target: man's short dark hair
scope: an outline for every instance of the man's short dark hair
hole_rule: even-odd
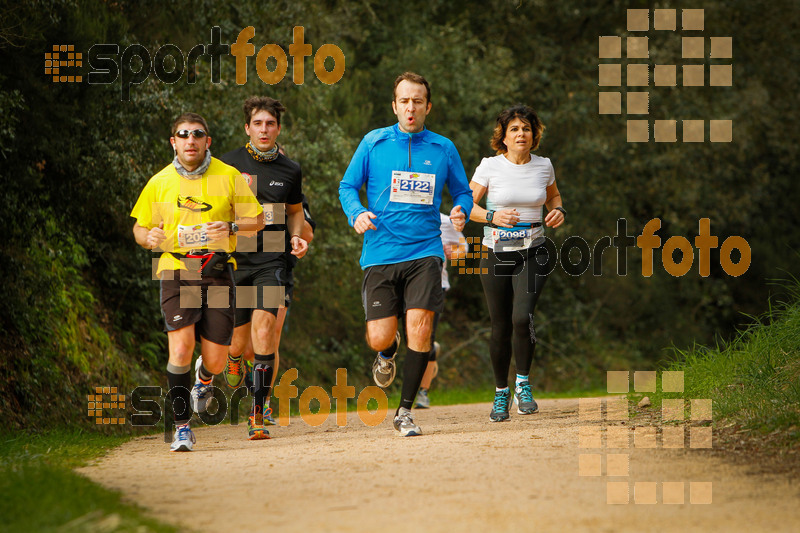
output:
[[[252,115],[259,111],[266,111],[275,117],[278,125],[281,125],[281,114],[287,110],[279,101],[269,97],[261,96],[254,96],[247,99],[244,103],[243,108],[246,124],[250,124],[252,117]]]
[[[210,136],[209,128],[205,119],[199,114],[190,112],[186,112],[177,117],[173,123],[172,128],[172,135],[173,137],[178,130],[178,126],[184,123],[197,123],[202,124],[206,134]]]
[[[502,111],[497,118],[491,141],[491,147],[495,150],[498,155],[506,153],[508,149],[503,141],[505,137],[509,123],[516,118],[520,118],[524,122],[530,125],[533,133],[533,142],[531,150],[536,150],[540,143],[545,126],[534,110],[527,105],[517,104]]]
[[[411,72],[407,71],[397,77],[394,84],[393,93],[393,101],[396,100],[396,90],[398,85],[403,81],[408,81],[414,83],[423,85],[426,89],[427,95],[427,102],[431,102],[431,92],[430,87],[426,79],[422,76],[418,74]]]

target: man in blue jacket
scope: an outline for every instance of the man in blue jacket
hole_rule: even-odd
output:
[[[389,387],[396,374],[394,359],[399,343],[398,317],[405,315],[407,351],[400,405],[394,417],[394,426],[402,436],[421,435],[421,429],[414,423],[411,408],[427,365],[434,312],[442,312],[441,270],[444,259],[441,243],[439,212],[443,187],[447,185],[454,202],[450,217],[457,231],[462,230],[473,206],[472,196],[462,162],[454,145],[449,139],[425,129],[424,122],[432,107],[428,82],[420,75],[406,71],[395,80],[392,107],[398,119],[397,125],[371,131],[363,138],[346,171],[339,188],[340,201],[349,223],[359,235],[364,235],[360,264],[365,273],[362,288],[362,299],[366,316],[367,343],[378,352],[373,368],[374,381],[381,387]],[[368,205],[365,209],[359,198],[359,190],[366,185]]]

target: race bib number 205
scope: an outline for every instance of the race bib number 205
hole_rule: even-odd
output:
[[[392,174],[390,201],[396,202],[427,205],[432,205],[435,188],[435,174],[431,174],[402,171],[393,171]]]
[[[177,229],[178,240],[180,248],[199,248],[207,245],[209,240],[206,228],[206,224],[199,224],[195,225],[179,225]]]

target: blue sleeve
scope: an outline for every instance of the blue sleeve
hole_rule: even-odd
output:
[[[448,157],[448,161],[449,169],[447,182],[449,191],[453,199],[454,206],[460,205],[468,221],[473,207],[473,201],[472,192],[469,186],[467,177],[459,154],[455,146],[451,144]]]
[[[369,150],[368,143],[362,140],[353,156],[349,165],[340,183],[339,190],[339,197],[343,210],[347,217],[349,225],[353,226],[356,218],[362,213],[368,210],[361,203],[359,196],[359,191],[367,180],[368,172],[368,156]]]

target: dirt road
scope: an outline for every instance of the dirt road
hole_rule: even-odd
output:
[[[506,423],[488,423],[489,404],[452,406],[414,412],[425,435],[412,438],[398,438],[389,419],[377,427],[367,427],[351,412],[346,427],[336,427],[333,414],[321,427],[312,427],[297,419],[272,431],[273,440],[246,441],[244,425],[196,428],[197,444],[193,453],[170,453],[162,437],[142,437],[126,444],[80,472],[109,488],[116,489],[163,521],[196,531],[272,530],[277,531],[542,531],[681,531],[800,531],[800,486],[785,476],[749,475],[745,468],[720,459],[707,450],[580,448],[578,399],[540,400],[540,413],[532,416],[515,415]],[[608,477],[608,468],[618,475],[625,455],[629,458],[628,476]],[[601,460],[601,476],[579,475],[592,473],[593,460]],[[628,504],[608,504],[607,498],[624,498],[629,487]],[[580,454],[595,455],[580,466]],[[664,498],[685,503],[664,503]],[[690,503],[710,500],[710,504]]]

